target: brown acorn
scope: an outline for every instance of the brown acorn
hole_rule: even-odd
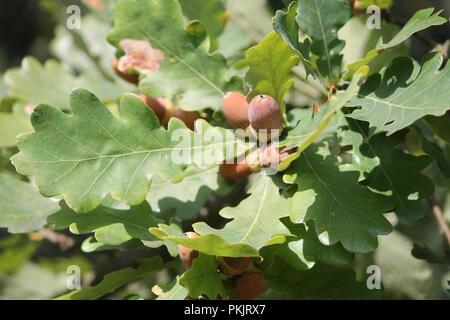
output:
[[[115,72],[118,76],[125,80],[129,82],[137,85],[139,82],[139,74],[131,73],[127,73],[120,71],[118,67],[119,61],[118,59],[114,57],[112,61],[112,65]]]
[[[143,95],[139,95],[139,96],[156,115],[158,118],[161,124],[163,124],[168,112],[170,112],[171,111],[166,108],[166,100],[162,98],[154,98]]]
[[[233,163],[226,163],[226,160],[220,165],[219,170],[220,174],[227,180],[239,180],[244,178],[248,176],[253,173],[261,171],[261,158],[260,151],[261,150],[257,149],[246,155],[245,159],[239,158],[234,159]]]
[[[244,129],[249,126],[248,109],[249,105],[246,96],[238,92],[233,91],[225,94],[222,100],[223,112],[228,122],[233,128],[240,129]]]
[[[178,245],[178,250],[180,258],[182,262],[187,270],[191,268],[192,266],[193,260],[198,257],[199,254],[198,251],[186,247],[182,245]],[[197,233],[193,232],[187,232],[185,233],[188,238],[195,238],[199,236]]]
[[[225,179],[230,180],[239,180],[244,178],[248,176],[252,173],[252,171],[249,166],[245,161],[241,161],[243,162],[229,164],[224,162],[220,167],[219,169],[220,173]]]
[[[270,130],[281,129],[283,124],[282,114],[279,106],[275,99],[267,95],[258,95],[251,100],[248,114],[249,118],[249,121],[253,129],[257,131],[265,129]]]
[[[195,128],[195,121],[200,118],[200,116],[198,112],[192,111],[185,111],[178,108],[174,108],[172,116],[173,117],[177,118],[183,121],[189,129],[194,130]]]
[[[242,300],[252,300],[256,298],[264,292],[267,288],[267,281],[261,273],[257,272],[252,272],[250,273],[246,273],[236,276],[232,280],[232,287],[235,295],[237,299]]]
[[[226,257],[223,257],[219,258],[219,267],[221,271],[225,274],[230,275],[237,275],[242,273],[247,270],[247,269],[251,264],[252,262],[252,258],[248,257],[236,258]]]

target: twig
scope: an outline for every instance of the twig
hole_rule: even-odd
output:
[[[75,240],[70,237],[66,235],[59,233],[57,233],[52,230],[44,228],[43,228],[38,231],[39,235],[53,244],[58,245],[61,249],[66,250],[72,248],[75,244]]]
[[[428,202],[437,221],[440,230],[443,235],[446,239],[449,246],[450,246],[450,228],[444,217],[443,213],[441,209],[436,202],[434,198],[428,198]]]

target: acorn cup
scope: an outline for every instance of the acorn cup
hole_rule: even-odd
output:
[[[248,257],[237,258],[225,257],[220,257],[219,260],[219,268],[222,273],[233,276],[238,275],[246,271],[252,263],[252,258]]]
[[[182,245],[178,245],[178,250],[180,258],[182,262],[186,269],[187,270],[189,270],[192,266],[193,260],[198,257],[199,254],[198,251],[186,247]],[[199,236],[197,233],[193,232],[187,232],[185,233],[188,239],[189,238],[195,238]]]
[[[120,71],[118,67],[119,61],[117,58],[113,57],[112,64],[113,69],[117,75],[126,81],[136,85],[139,83],[139,75],[138,73],[134,73],[128,72],[127,73]]]
[[[262,150],[261,157],[261,161],[263,166],[276,166],[286,159],[287,158],[293,153],[293,150],[284,151],[280,151],[280,149],[273,144],[270,144]]]
[[[223,98],[222,101],[223,112],[228,122],[233,128],[238,129],[246,129],[249,125],[248,110],[249,104],[248,104],[246,96],[238,92],[227,92]]]
[[[264,293],[267,288],[267,281],[263,275],[259,272],[251,272],[247,273],[244,273],[237,276],[233,277],[232,282],[232,286],[234,294],[238,300],[253,300],[259,296]]]

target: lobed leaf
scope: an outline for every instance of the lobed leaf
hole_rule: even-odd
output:
[[[196,46],[188,32],[184,28],[184,20],[182,10],[177,0],[158,1],[154,0],[127,0],[116,4],[114,27],[110,32],[108,38],[110,43],[118,47],[121,40],[128,39],[145,40],[149,42],[153,48],[160,50],[164,56],[164,60],[157,71],[147,74],[140,83],[139,87],[142,92],[149,96],[156,97],[176,97],[179,106],[186,110],[200,110],[206,108],[218,109],[225,91],[242,90],[242,82],[236,78],[229,80],[225,79],[227,64],[225,58],[219,53],[209,54],[203,46]]]
[[[279,171],[283,171],[296,159],[300,156],[302,152],[318,138],[322,131],[324,131],[337,111],[346,105],[358,92],[359,86],[358,82],[368,69],[362,68],[355,76],[345,91],[338,92],[335,96],[331,96],[327,103],[319,107],[319,111],[317,112],[311,111],[311,116],[305,118],[305,114],[302,114],[303,119],[300,120],[295,127],[289,128],[285,137],[278,143],[280,147],[297,148],[297,151],[280,164]]]
[[[312,39],[311,52],[317,56],[316,64],[319,72],[323,78],[327,79],[329,83],[336,83],[340,78],[342,60],[342,56],[340,53],[344,47],[345,43],[338,38],[338,30],[351,18],[351,7],[349,2],[336,0],[299,0],[296,20],[301,30]]]
[[[297,160],[284,176],[286,182],[298,185],[298,191],[292,196],[290,203],[290,213],[291,221],[295,223],[303,223],[313,220],[320,241],[326,245],[331,245],[341,242],[345,249],[352,252],[369,252],[377,247],[377,240],[375,236],[389,234],[392,230],[392,226],[382,214],[393,208],[393,204],[386,197],[373,193],[368,189],[358,184],[358,172],[341,172],[336,164],[337,158],[331,155],[324,157],[319,154],[318,146],[313,145],[303,153],[301,158]]]
[[[221,176],[218,171],[218,166],[214,166],[205,170],[192,166],[184,170],[184,177],[181,182],[174,184],[169,181],[156,177],[152,181],[150,191],[147,197],[147,202],[151,205],[152,209],[155,214],[162,213],[171,209],[175,209],[177,217],[184,219],[189,219],[195,216],[207,200],[211,193],[221,194],[225,194],[229,192],[232,185]]]
[[[298,14],[298,6],[297,2],[293,1],[289,6],[287,12],[280,10],[277,11],[272,21],[273,29],[279,34],[280,34],[292,50],[294,50],[299,56],[302,63],[305,68],[307,74],[315,74],[314,67],[311,61],[310,43],[309,39],[306,39],[302,42],[299,41],[299,27],[297,23],[296,18]]]
[[[21,180],[13,175],[2,173],[0,176],[0,190],[3,190],[0,194],[0,228],[7,228],[10,233],[26,233],[36,231],[46,224],[46,218],[53,213],[59,210],[59,206],[57,202],[51,199],[46,198],[40,195],[35,185]]]
[[[250,84],[252,90],[249,94],[251,98],[259,94],[265,94],[273,97],[280,105],[283,111],[285,108],[284,101],[284,97],[290,89],[294,82],[292,74],[292,68],[298,64],[299,59],[295,52],[290,48],[279,34],[271,32],[256,46],[249,49],[246,54],[246,65],[249,67],[245,77],[246,82]]]
[[[440,116],[450,109],[450,104],[447,98],[450,94],[450,65],[446,65],[442,70],[443,58],[442,53],[434,53],[427,56],[422,66],[418,69],[410,58],[396,58],[382,74],[376,74],[370,77],[361,89],[357,97],[353,98],[347,106],[360,108],[352,112],[348,117],[369,122],[376,132],[386,132],[390,135],[412,124],[421,118],[428,115]]]
[[[434,193],[434,184],[430,179],[420,172],[431,164],[432,158],[425,156],[415,156],[401,152],[396,147],[405,141],[405,136],[406,132],[400,132],[394,135],[387,137],[382,133],[368,138],[367,133],[359,122],[353,120],[351,128],[363,136],[365,142],[359,147],[359,154],[364,158],[378,158],[378,165],[366,172],[365,179],[362,184],[369,187],[373,190],[389,196],[390,200],[395,206],[395,212],[402,223],[412,224],[414,222],[425,214],[423,207],[420,200],[424,199],[430,196]]]
[[[132,207],[128,210],[120,210],[101,206],[88,214],[79,214],[73,211],[64,204],[61,210],[51,215],[47,219],[48,223],[54,225],[54,228],[58,230],[69,228],[72,233],[77,234],[81,234],[94,233],[96,241],[105,245],[120,245],[132,239],[137,239],[145,241],[152,241],[156,239],[148,232],[148,228],[155,226],[161,221],[154,217],[150,208],[146,202],[138,206]]]
[[[195,298],[205,295],[212,300],[216,299],[220,296],[225,296],[225,290],[218,270],[216,257],[207,255],[201,253],[198,258],[193,260],[193,264],[191,269],[187,271],[181,276],[179,281],[182,286],[188,289],[189,295],[190,297]]]
[[[120,105],[120,118],[115,118],[94,95],[86,90],[78,89],[71,94],[72,115],[65,114],[47,105],[38,105],[32,116],[32,123],[36,132],[20,136],[18,146],[21,152],[13,157],[12,161],[19,173],[35,177],[41,193],[46,196],[62,196],[70,208],[77,212],[88,212],[98,207],[103,199],[110,193],[113,198],[131,205],[136,205],[144,201],[147,195],[153,175],[157,174],[162,178],[176,182],[183,179],[183,165],[195,164],[202,165],[209,162],[220,163],[237,148],[239,154],[246,150],[241,148],[244,144],[226,129],[213,128],[201,120],[197,122],[196,133],[189,131],[179,119],[171,119],[168,131],[161,128],[155,114],[136,96],[129,94],[122,97]]]
[[[346,265],[352,262],[354,255],[348,252],[339,244],[331,246],[325,246],[319,241],[313,227],[307,227],[303,224],[294,224],[287,219],[284,219],[283,222],[289,229],[294,236],[287,239],[286,243],[274,245],[263,249],[262,254],[266,263],[273,263],[277,256],[294,268],[301,271],[308,270],[314,267],[318,261],[333,265],[339,266]]]
[[[439,16],[442,11],[434,12],[434,7],[417,11],[413,16],[392,40],[385,44],[381,44],[367,53],[365,58],[348,65],[348,71],[345,75],[344,79],[349,80],[360,67],[368,64],[379,55],[384,53],[387,50],[399,45],[411,37],[415,33],[433,26],[441,25],[449,21],[445,18]]]
[[[32,127],[30,123],[29,116],[26,111],[27,106],[22,103],[18,102],[14,104],[12,112],[0,112],[0,148],[5,147],[7,148],[16,146],[16,137],[20,134],[26,132],[32,131]]]
[[[236,207],[222,209],[219,214],[224,218],[233,220],[225,225],[223,229],[214,229],[202,222],[193,225],[194,230],[201,235],[215,235],[220,237],[228,243],[233,245],[244,244],[258,250],[266,246],[285,242],[285,237],[292,235],[286,227],[279,219],[288,215],[288,207],[289,201],[279,194],[279,188],[272,177],[261,175],[254,181],[252,186],[249,190],[250,196],[244,200]]]
[[[113,83],[88,73],[84,73],[77,77],[72,73],[64,69],[61,64],[54,60],[49,60],[42,66],[38,60],[33,57],[25,57],[20,68],[10,69],[5,75],[5,81],[8,85],[10,95],[23,101],[35,105],[41,103],[57,106],[62,109],[69,109],[69,97],[72,90],[81,87],[89,89],[103,101],[110,101],[115,100],[127,91],[130,88],[122,83]]]
[[[55,298],[54,300],[95,300],[115,291],[119,288],[130,282],[143,277],[147,274],[163,268],[163,262],[161,257],[157,256],[152,258],[140,260],[137,268],[130,267],[107,274],[100,283],[94,286],[82,288],[61,296]]]
[[[173,225],[168,226],[168,225],[161,224],[156,228],[150,228],[149,231],[161,240],[174,242],[212,256],[237,257],[256,257],[260,255],[257,250],[249,245],[244,243],[228,243],[218,235],[212,233],[203,235],[196,238],[187,238],[179,228]]]

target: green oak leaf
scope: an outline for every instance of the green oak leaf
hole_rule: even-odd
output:
[[[446,114],[440,117],[431,116],[427,116],[423,118],[424,122],[432,129],[436,136],[450,144],[450,130],[447,129],[450,128],[450,113],[446,113]]]
[[[17,177],[3,172],[0,176],[0,190],[3,190],[0,194],[0,228],[7,228],[10,233],[26,233],[36,231],[45,225],[47,216],[59,210],[58,202],[44,197],[40,195],[35,185],[21,180]]]
[[[360,171],[360,176],[359,181],[365,180],[365,175],[375,169],[380,164],[380,160],[375,156],[371,156],[362,152],[366,149],[362,147],[365,142],[365,137],[357,130],[351,130],[357,125],[353,123],[354,119],[346,118],[345,122],[341,128],[337,131],[336,135],[339,140],[339,143],[343,150],[351,150],[351,159],[347,159],[340,167],[341,170],[346,171]],[[362,126],[365,123],[357,123]]]
[[[179,281],[182,286],[188,289],[189,296],[193,298],[197,298],[205,294],[209,299],[214,300],[219,296],[225,296],[225,290],[218,269],[216,257],[200,253],[199,257],[193,260],[193,264],[191,269],[187,271],[181,276]]]
[[[287,237],[287,243],[270,246],[263,249],[262,254],[266,263],[272,263],[276,256],[278,256],[294,268],[302,271],[310,269],[319,261],[338,266],[347,265],[353,261],[353,254],[348,252],[339,244],[332,246],[325,246],[319,241],[313,227],[306,228],[304,224],[294,224],[287,219],[281,219],[295,237]]]
[[[174,284],[171,289],[165,292],[161,295],[156,298],[156,300],[184,300],[188,295],[188,291],[185,287],[180,284],[180,277],[177,277]]]
[[[440,170],[445,177],[450,178],[450,163],[448,159],[448,155],[438,144],[434,142],[429,140],[426,136],[421,136],[422,144],[422,148],[425,153],[433,158]]]
[[[429,178],[421,174],[422,170],[429,166],[432,160],[429,156],[414,156],[400,151],[396,147],[405,141],[406,132],[402,131],[388,137],[383,134],[378,134],[369,138],[367,132],[358,121],[352,121],[350,127],[364,137],[364,143],[359,148],[359,153],[364,157],[373,159],[377,158],[379,163],[367,173],[365,179],[362,184],[370,188],[388,196],[395,207],[395,211],[401,223],[411,224],[424,215],[424,210],[420,200],[424,199],[430,196],[434,193],[434,184]]]
[[[333,245],[340,241],[346,250],[352,252],[369,252],[377,247],[377,235],[386,235],[392,231],[392,226],[382,214],[393,208],[393,204],[386,197],[372,192],[367,188],[358,184],[359,172],[341,172],[337,164],[337,157],[330,155],[326,157],[321,156],[317,145],[313,145],[302,153],[302,157],[297,160],[292,168],[288,170],[284,177],[285,182],[298,185],[298,190],[292,197],[290,203],[290,216],[293,223],[303,223],[313,220],[320,241],[326,245]]]
[[[346,268],[340,268],[317,265],[311,270],[300,272],[283,261],[277,261],[266,268],[263,272],[268,280],[270,289],[279,295],[279,299],[324,300],[361,300],[376,299],[380,298],[381,290],[369,290],[365,282],[356,281],[356,276],[353,270]]]
[[[99,207],[93,211],[86,214],[79,214],[73,211],[64,204],[61,210],[51,215],[47,218],[48,223],[54,225],[55,229],[60,230],[69,228],[72,233],[77,234],[85,234],[93,232],[96,240],[102,244],[111,245],[120,245],[132,239],[139,239],[145,241],[152,241],[156,239],[148,232],[148,228],[155,226],[161,221],[154,217],[149,205],[145,202],[138,206],[132,207],[128,210],[121,210],[104,207]]]
[[[380,7],[380,9],[389,9],[393,4],[393,0],[362,0],[361,3],[361,7],[365,9],[373,5]]]
[[[296,18],[298,14],[298,6],[297,2],[292,2],[289,7],[287,12],[280,10],[277,11],[272,21],[273,29],[279,34],[280,34],[292,50],[294,50],[299,56],[301,61],[305,68],[307,74],[315,74],[314,68],[311,61],[310,42],[308,38],[301,42],[299,40],[299,27],[297,23]]]
[[[219,214],[224,218],[233,220],[225,225],[223,229],[215,229],[202,222],[197,223],[193,225],[194,230],[201,235],[213,234],[218,236],[230,244],[245,244],[250,246],[257,250],[270,245],[282,243],[285,241],[285,237],[292,234],[280,220],[280,218],[287,216],[288,212],[289,201],[279,194],[279,188],[272,177],[261,175],[254,181],[252,186],[249,190],[250,196],[244,200],[236,207],[228,207],[221,210]]]
[[[319,111],[317,112],[310,111],[309,115],[306,113],[301,113],[302,118],[294,127],[288,128],[286,136],[278,142],[279,147],[296,148],[298,150],[282,162],[279,167],[279,171],[284,171],[294,160],[298,158],[305,149],[315,141],[326,128],[336,113],[358,94],[359,87],[358,83],[361,77],[367,72],[367,68],[362,68],[354,77],[346,90],[339,92],[335,95],[330,97],[327,103],[319,107]]]
[[[317,56],[316,64],[319,72],[330,83],[335,83],[339,81],[341,71],[342,57],[340,53],[346,43],[338,38],[338,31],[351,18],[351,7],[349,3],[345,1],[333,0],[298,0],[298,12],[296,20],[301,30],[312,39],[311,52]]]
[[[253,97],[259,94],[265,94],[273,97],[280,105],[283,111],[285,108],[284,101],[284,97],[292,86],[294,82],[291,69],[298,64],[299,58],[291,48],[286,43],[280,35],[275,32],[271,32],[257,45],[249,49],[246,54],[246,65],[249,67],[245,77],[246,82],[251,84],[252,90],[249,95]]]
[[[147,259],[141,259],[138,263],[137,269],[130,267],[107,274],[100,283],[94,286],[79,289],[55,298],[54,300],[95,300],[115,291],[119,288],[134,280],[139,279],[150,273],[157,271],[163,268],[164,264],[162,258],[156,255],[155,257]]]
[[[380,29],[370,29],[367,27],[368,15],[355,15],[338,31],[339,38],[345,41],[346,45],[342,52],[343,56],[343,65],[346,66],[365,57],[368,51],[374,48],[379,44],[380,38],[386,41],[393,39],[402,28],[397,25],[382,19],[380,22]],[[384,67],[390,64],[391,61],[397,57],[404,56],[408,56],[410,51],[410,41],[406,41],[386,51],[383,54],[379,55],[368,64],[370,68],[369,74],[377,73]]]
[[[152,181],[149,193],[147,197],[147,202],[151,205],[152,209],[155,214],[162,213],[171,209],[175,209],[177,216],[183,219],[189,219],[195,216],[207,200],[211,193],[222,194],[228,193],[232,189],[232,184],[225,180],[218,172],[218,166],[214,166],[205,170],[193,166],[189,166],[184,172],[184,177],[181,182],[174,184],[169,181],[156,177]]]
[[[229,62],[231,60],[233,61],[240,60],[245,49],[251,46],[253,43],[252,39],[246,33],[242,27],[237,23],[231,19],[227,24],[224,30],[218,39],[219,45],[217,51],[221,52]],[[230,70],[227,71],[230,72]]]
[[[210,37],[211,41],[211,52],[218,46],[217,39],[223,31],[227,20],[227,15],[225,7],[221,0],[210,0],[206,2],[203,0],[178,0],[181,6],[185,15],[192,20],[200,20],[204,25],[207,33]]]
[[[344,79],[349,80],[358,69],[362,66],[367,65],[374,59],[381,54],[382,54],[387,50],[397,46],[409,39],[415,33],[433,26],[441,25],[449,21],[445,18],[439,16],[442,10],[433,14],[434,8],[418,10],[414,15],[392,40],[385,44],[381,43],[374,49],[368,52],[365,58],[348,65],[348,71],[345,75]]]
[[[235,77],[228,82],[225,78],[227,67],[226,61],[222,54],[218,53],[209,54],[203,46],[195,46],[190,36],[184,28],[184,20],[181,8],[177,0],[158,1],[154,0],[126,0],[116,5],[114,27],[110,32],[108,38],[109,42],[118,47],[120,41],[124,39],[148,40],[152,47],[163,52],[164,60],[157,71],[147,74],[140,83],[139,87],[141,91],[149,96],[158,97],[176,97],[179,106],[186,110],[200,110],[206,108],[218,109],[224,93],[235,89],[242,90],[242,82]]]
[[[258,251],[250,245],[243,243],[238,243],[232,244],[228,243],[218,235],[210,233],[211,234],[201,235],[196,238],[187,238],[178,226],[174,225],[167,225],[161,224],[156,228],[150,228],[149,231],[158,238],[167,242],[171,241],[209,255],[229,257],[258,257],[259,255]]]
[[[153,174],[157,174],[163,178],[175,182],[180,181],[183,177],[182,166],[191,164],[220,163],[233,151],[242,149],[243,142],[234,136],[230,130],[212,127],[202,119],[196,122],[196,133],[189,131],[179,119],[171,119],[168,130],[161,128],[155,115],[136,95],[126,94],[120,101],[120,118],[114,117],[106,107],[91,93],[79,88],[71,94],[71,104],[73,115],[68,115],[47,105],[38,105],[32,115],[32,123],[36,133],[20,135],[18,146],[21,152],[11,159],[20,174],[35,176],[41,193],[46,196],[62,195],[70,208],[77,212],[87,212],[95,209],[109,193],[117,200],[123,201],[130,205],[136,205],[144,201],[147,195]]]
[[[442,116],[450,107],[450,103],[446,101],[450,94],[450,65],[446,65],[442,70],[443,58],[442,53],[432,53],[426,57],[424,62],[420,69],[416,67],[411,59],[405,57],[396,59],[380,74],[375,74],[368,78],[357,96],[352,99],[346,106],[351,107],[360,107],[348,116],[352,118],[369,122],[376,132],[386,132],[390,135],[412,124],[426,115]]]
[[[89,73],[84,73],[77,77],[72,73],[63,68],[61,64],[53,60],[49,60],[42,66],[38,60],[33,57],[27,57],[23,60],[20,68],[10,69],[5,75],[5,80],[9,87],[9,91],[10,95],[31,104],[45,103],[56,106],[62,109],[69,109],[69,101],[68,97],[73,89],[81,87],[86,88],[93,92],[103,101],[110,101],[115,100],[127,91],[128,87],[121,84],[113,83],[97,77]]]
[[[0,112],[0,148],[5,147],[14,147],[16,144],[16,137],[20,134],[26,132],[32,131],[32,127],[30,121],[30,115],[26,111],[26,105],[22,103],[18,102],[14,104],[12,112]]]

